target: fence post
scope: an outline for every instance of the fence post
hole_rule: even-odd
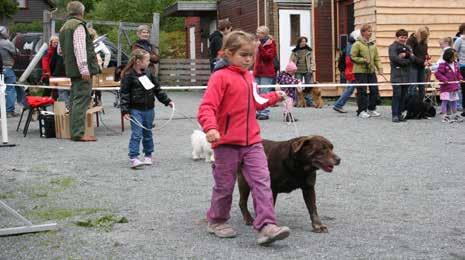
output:
[[[160,42],[160,14],[158,13],[153,13],[153,20],[151,32],[151,41],[152,45],[156,47],[156,53],[160,56],[159,44]],[[155,72],[158,76],[159,70],[159,63],[155,64]]]
[[[118,33],[118,37],[117,48],[118,48],[117,55],[117,66],[119,67],[121,65],[122,59],[122,49],[121,36],[123,28],[122,26],[122,22],[120,20],[119,24]]]
[[[43,41],[44,43],[48,43],[50,39],[52,30],[51,29],[51,14],[48,10],[44,10],[43,13]]]

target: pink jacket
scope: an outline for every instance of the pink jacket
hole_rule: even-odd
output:
[[[256,111],[263,109],[278,102],[280,98],[276,92],[270,92],[261,96],[269,100],[263,105],[258,104],[253,97],[253,87],[254,77],[250,72],[239,67],[229,65],[211,74],[208,86],[198,110],[198,121],[202,127],[205,133],[211,129],[215,129],[219,131],[220,135],[220,140],[211,146],[214,148],[222,144],[228,144],[246,146],[254,144],[262,141],[260,134],[260,128],[256,118]]]
[[[441,63],[440,63],[438,68],[435,74],[436,78],[443,83],[440,84],[440,93],[457,91],[459,87],[459,83],[447,83],[449,82],[458,81],[462,80],[462,78],[458,64],[456,63],[453,64],[455,71],[451,68],[449,64],[445,62]]]

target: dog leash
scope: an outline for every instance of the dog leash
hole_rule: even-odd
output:
[[[154,128],[147,128],[140,122],[136,119],[134,117],[130,116],[128,120],[138,126],[145,130],[150,131],[157,131],[162,129],[168,125],[172,120],[174,116],[175,110],[176,110],[175,107],[174,103],[171,104],[173,104],[171,113],[169,118],[162,126]]]

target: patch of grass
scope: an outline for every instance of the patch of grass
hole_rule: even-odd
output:
[[[109,233],[112,229],[114,224],[119,223],[128,223],[128,221],[126,217],[108,214],[94,219],[78,220],[80,221],[75,222],[76,225],[82,227],[94,228],[98,228],[103,230]]]
[[[31,198],[36,199],[41,198],[48,197],[49,193],[52,192],[62,192],[66,190],[68,188],[74,185],[76,181],[75,180],[74,178],[65,176],[67,177],[62,177],[56,178],[51,180],[49,185],[45,184],[40,184],[27,186],[24,190],[25,193]]]
[[[3,192],[5,193],[0,193],[0,200],[11,199],[15,198],[15,196],[13,192]]]
[[[42,173],[46,173],[48,172],[48,168],[47,165],[34,165],[28,170],[31,172]]]
[[[54,191],[58,192],[63,191],[68,188],[75,184],[75,182],[76,182],[74,178],[66,176],[66,177],[55,178],[49,182],[55,187],[54,190]]]
[[[53,208],[49,208],[51,209],[34,210],[27,213],[27,215],[34,218],[38,218],[42,220],[61,220],[80,215],[87,215],[96,213],[104,211],[106,211],[106,209],[98,208],[89,208],[75,209]]]

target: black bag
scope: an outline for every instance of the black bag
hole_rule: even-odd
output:
[[[344,73],[346,68],[346,54],[344,50],[342,50],[337,62],[338,64],[337,66],[339,71],[342,73]]]
[[[50,138],[54,138],[56,137],[55,126],[54,114],[47,112],[45,114],[43,110],[39,116],[39,120],[40,130],[41,137]]]

